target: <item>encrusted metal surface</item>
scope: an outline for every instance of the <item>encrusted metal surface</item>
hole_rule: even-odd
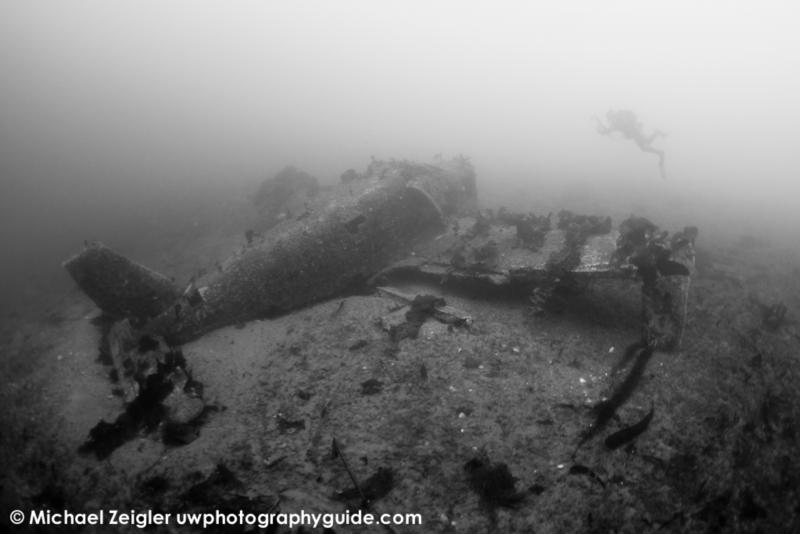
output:
[[[586,244],[582,248],[580,265],[573,271],[584,273],[598,273],[611,272],[617,269],[612,265],[612,260],[616,249],[619,232],[613,229],[609,234],[588,237]]]
[[[508,278],[514,274],[531,273],[546,273],[558,258],[567,253],[569,245],[566,232],[560,229],[552,229],[543,234],[543,242],[540,247],[531,247],[520,243],[516,228],[507,224],[492,222],[482,234],[471,237],[469,233],[478,220],[474,217],[462,217],[441,236],[419,248],[418,255],[425,258],[428,265],[446,267],[453,273],[464,271],[474,275],[477,270],[483,274],[490,273]],[[615,229],[605,234],[589,236],[580,248],[578,265],[570,268],[570,272],[585,274],[615,273],[618,269],[612,262],[619,233]],[[454,263],[454,255],[460,251],[464,258],[464,264]]]

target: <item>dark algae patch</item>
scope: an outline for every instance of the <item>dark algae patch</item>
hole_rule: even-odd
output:
[[[358,487],[353,486],[339,492],[335,495],[338,500],[349,501],[358,501],[363,498],[370,502],[380,499],[388,494],[393,488],[395,484],[395,476],[392,468],[383,467],[379,467],[378,470],[369,477]]]
[[[166,421],[167,409],[162,403],[173,392],[175,385],[172,379],[173,374],[177,369],[186,374],[186,361],[180,349],[173,349],[163,354],[163,359],[157,362],[155,371],[143,377],[136,377],[140,387],[138,395],[126,405],[124,411],[111,423],[102,420],[90,430],[88,439],[78,450],[84,454],[93,454],[99,459],[104,459],[125,443],[143,433],[155,432],[163,422],[162,438],[167,445],[181,445],[193,441],[198,435],[202,417],[196,418],[193,422],[185,423]],[[186,389],[202,389],[198,382],[190,378],[186,385]],[[139,346],[152,347],[148,341],[142,341]]]
[[[389,333],[391,341],[398,342],[405,338],[416,339],[420,329],[425,320],[433,315],[437,308],[446,305],[445,300],[439,297],[432,295],[417,295],[411,303],[410,308],[406,313],[405,318],[405,322],[392,327]]]
[[[479,496],[481,504],[495,521],[495,511],[496,507],[515,508],[520,505],[528,493],[516,489],[517,478],[512,475],[507,465],[501,462],[492,463],[485,451],[482,451],[477,455],[464,464],[464,468],[470,488]]]

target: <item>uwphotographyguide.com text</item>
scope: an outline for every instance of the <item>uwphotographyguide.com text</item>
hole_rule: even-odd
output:
[[[421,514],[404,513],[387,514],[376,514],[360,511],[349,511],[338,513],[310,513],[303,511],[295,513],[254,513],[242,511],[228,512],[217,510],[205,512],[165,513],[151,511],[125,511],[111,509],[92,512],[80,512],[41,510],[32,510],[27,513],[21,510],[13,510],[9,515],[9,520],[13,525],[44,526],[81,526],[85,525],[130,526],[142,529],[166,525],[188,526],[205,529],[214,526],[237,526],[265,528],[275,525],[290,527],[303,526],[315,528],[331,528],[352,525],[422,525]]]

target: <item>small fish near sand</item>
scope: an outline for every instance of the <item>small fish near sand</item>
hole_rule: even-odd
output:
[[[654,414],[654,405],[651,403],[650,411],[638,422],[628,427],[626,427],[608,436],[605,440],[605,446],[610,450],[614,450],[633,440],[643,433],[649,426]]]
[[[571,466],[568,472],[569,475],[583,475],[596,482],[602,487],[605,488],[606,484],[603,480],[595,471],[588,467],[584,465],[580,464],[575,464]]]
[[[625,378],[615,389],[610,397],[594,406],[595,422],[582,433],[578,448],[601,432],[616,413],[617,409],[625,403],[637,387],[644,373],[646,366],[654,352],[654,348],[643,341],[637,341],[627,348],[621,361],[611,373],[616,373],[618,369],[633,360],[634,362]]]

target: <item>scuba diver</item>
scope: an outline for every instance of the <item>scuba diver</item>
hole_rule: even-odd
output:
[[[599,118],[595,117],[598,132],[603,135],[610,135],[615,131],[619,132],[627,139],[633,140],[642,151],[657,154],[659,157],[659,170],[662,178],[666,178],[664,168],[664,151],[653,147],[652,144],[658,137],[666,137],[665,133],[659,130],[656,130],[648,136],[644,134],[642,123],[638,119],[635,113],[630,110],[609,110],[606,114],[608,125],[604,124]]]

